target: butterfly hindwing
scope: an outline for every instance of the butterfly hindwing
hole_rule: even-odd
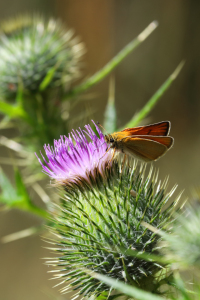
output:
[[[137,138],[145,139],[154,141],[159,143],[165,146],[169,149],[171,148],[174,142],[174,139],[172,137],[168,136],[156,136],[140,135],[142,136],[137,135],[132,137],[132,141],[134,142],[134,139]]]
[[[156,141],[150,139],[146,139],[138,137],[130,138],[128,137],[123,145],[124,145],[123,150],[123,152],[132,156],[135,156],[142,160],[147,162],[151,161],[156,160],[161,156],[168,150],[167,146]]]

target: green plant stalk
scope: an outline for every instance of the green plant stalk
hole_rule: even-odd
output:
[[[26,211],[30,211],[29,212],[34,214],[46,220],[49,216],[49,213],[43,209],[40,208],[36,206],[31,203],[28,204],[30,205],[26,208],[25,209]]]
[[[117,117],[115,103],[115,82],[113,77],[111,77],[109,87],[109,95],[107,105],[105,110],[104,119],[104,123],[103,125],[106,131],[109,132],[113,132],[117,130]]]
[[[23,238],[31,236],[38,233],[42,231],[42,229],[44,229],[45,228],[41,225],[39,226],[34,226],[27,229],[22,230],[8,235],[1,238],[1,242],[4,243],[12,242]]]
[[[36,215],[46,220],[49,218],[49,213],[43,209],[36,206],[30,201],[25,203],[20,203],[12,204],[8,207],[13,208],[17,208],[17,209],[25,211]]]
[[[134,299],[145,300],[163,300],[163,298],[159,296],[145,291],[132,286],[126,284],[117,280],[111,278],[104,275],[99,274],[94,272],[83,270],[91,276],[101,281],[115,289],[121,291],[122,293],[134,298]]]
[[[25,121],[27,123],[33,126],[35,126],[35,124],[34,122],[26,112],[23,108],[21,103],[16,105],[12,105],[7,103],[0,100],[0,113],[2,113],[6,115],[10,118],[13,119],[21,119]]]
[[[39,87],[40,92],[41,91],[43,91],[47,88],[51,82],[56,71],[60,64],[57,63],[57,64],[50,69],[47,73],[45,77],[41,83]]]
[[[12,105],[7,103],[0,100],[0,112],[4,114],[9,116],[11,118],[18,117],[22,118],[26,118],[27,117],[25,113],[22,108],[18,105]]]
[[[122,129],[118,129],[121,130],[125,128],[129,128],[132,127],[137,126],[140,121],[143,120],[154,107],[158,101],[171,85],[175,79],[176,79],[180,72],[185,62],[183,60],[169,77],[156,92],[150,99],[146,104],[140,111],[140,112],[135,115]]]
[[[188,300],[192,300],[194,298],[192,298],[188,295],[189,294],[187,293],[192,291],[188,291],[185,286],[183,281],[182,280],[178,271],[175,271],[174,274],[175,286],[180,292],[182,297],[178,299]]]
[[[156,29],[158,25],[157,21],[154,21],[148,25],[136,38],[127,45],[109,62],[99,71],[69,92],[66,96],[65,94],[64,100],[70,99],[71,98],[87,90],[102,80],[109,74],[113,71],[116,66],[118,66],[125,57],[134,50]]]

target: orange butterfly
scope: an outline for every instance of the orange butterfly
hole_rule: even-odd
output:
[[[113,157],[116,151],[118,151],[126,154],[140,159],[146,162],[148,162],[156,160],[167,152],[172,146],[174,142],[174,139],[168,135],[170,130],[171,124],[169,121],[165,121],[149,125],[132,128],[127,128],[119,132],[114,132],[113,134],[109,134],[105,135],[105,139],[106,143],[110,144],[110,148],[114,149]]]

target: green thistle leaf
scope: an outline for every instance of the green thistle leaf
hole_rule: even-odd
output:
[[[46,218],[50,215],[44,210],[36,206],[32,203],[27,190],[24,184],[21,176],[19,171],[16,167],[15,170],[15,178],[16,188],[14,188],[7,177],[1,169],[0,170],[0,185],[1,191],[0,198],[0,202],[10,208],[17,208],[31,212],[44,218]]]

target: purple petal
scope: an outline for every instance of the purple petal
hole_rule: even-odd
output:
[[[87,174],[91,173],[94,174],[97,167],[101,173],[106,166],[108,162],[112,159],[112,153],[110,150],[106,152],[107,146],[103,134],[97,125],[92,121],[95,126],[100,138],[96,136],[90,125],[85,125],[86,130],[74,130],[67,136],[61,136],[59,140],[54,140],[54,148],[49,145],[45,145],[44,148],[46,155],[47,159],[41,154],[42,160],[36,155],[43,169],[43,172],[47,174],[52,178],[60,182],[72,182],[81,177],[88,179]],[[90,138],[90,141],[87,140],[86,135]]]

